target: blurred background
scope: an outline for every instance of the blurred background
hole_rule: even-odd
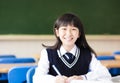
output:
[[[44,43],[48,45],[51,45],[55,43],[55,39],[53,35],[53,25],[56,19],[60,16],[65,13],[70,12],[74,13],[79,16],[84,26],[87,37],[88,42],[93,48],[96,52],[109,52],[109,54],[117,50],[120,50],[120,5],[120,0],[49,0],[0,0],[0,54],[14,54],[19,57],[24,57],[28,56],[39,55],[42,48],[43,48],[41,44]]]
[[[42,44],[48,45],[52,45],[56,42],[53,33],[53,25],[56,19],[60,16],[65,13],[71,12],[74,13],[79,16],[83,24],[85,30],[86,36],[86,38],[90,46],[94,49],[97,54],[96,58],[97,57],[100,60],[106,60],[101,63],[106,66],[109,70],[112,76],[120,75],[120,0],[0,0],[0,57],[7,57],[13,55],[16,57],[12,59],[0,58],[1,63],[0,66],[0,83],[7,83],[12,79],[8,78],[10,77],[15,80],[17,79],[10,76],[9,75],[9,70],[14,67],[17,66],[35,66],[40,58],[40,53],[43,48]],[[22,77],[26,80],[26,76],[27,70],[23,73],[18,72],[18,73],[12,75],[16,77],[19,76],[17,80],[23,80]],[[35,60],[35,62],[29,62],[25,64],[25,59],[30,59],[31,61],[31,58]],[[16,60],[21,60],[23,61],[18,64],[13,60],[19,61]],[[14,83],[22,83],[18,81]],[[12,61],[13,63],[9,62],[7,61]],[[23,75],[17,75],[19,74],[25,74]],[[13,83],[12,80],[11,83]]]

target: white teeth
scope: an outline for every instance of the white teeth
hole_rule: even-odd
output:
[[[67,41],[72,40],[72,38],[66,38]]]

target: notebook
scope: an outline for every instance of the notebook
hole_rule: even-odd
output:
[[[96,81],[92,80],[74,80],[70,82],[73,83],[114,83],[114,82],[106,80],[100,80]]]

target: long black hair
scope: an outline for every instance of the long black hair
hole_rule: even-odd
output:
[[[76,40],[75,45],[76,43],[77,47],[82,48],[80,47],[87,48],[93,53],[96,55],[95,51],[89,46],[85,37],[85,35],[82,22],[80,21],[79,17],[74,14],[70,13],[65,13],[67,14],[64,14],[58,18],[55,22],[53,27],[53,31],[56,37],[56,43],[52,46],[48,46],[42,45],[48,48],[55,49],[59,49],[62,43],[59,37],[57,37],[55,29],[56,30],[57,29],[58,31],[59,27],[64,26],[71,25],[78,28],[79,29],[80,37]]]

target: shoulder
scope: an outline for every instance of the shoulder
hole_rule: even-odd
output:
[[[41,55],[48,55],[46,56],[52,55],[57,53],[57,50],[53,49],[46,48],[41,50]]]
[[[41,55],[43,55],[47,53],[47,49],[42,49],[41,51]]]
[[[40,55],[40,59],[43,58],[47,58],[47,56],[48,54],[46,49],[42,49]]]
[[[58,51],[55,49],[51,49],[47,48],[46,51],[49,53],[54,53]]]

